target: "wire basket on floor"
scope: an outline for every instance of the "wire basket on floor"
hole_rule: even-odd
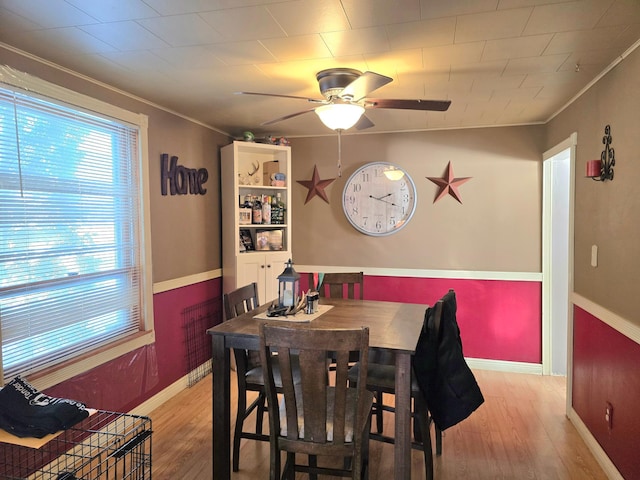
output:
[[[121,479],[134,480],[151,479],[151,419],[147,417],[104,411],[98,411],[73,427],[64,431],[38,448],[0,442],[0,479],[7,480],[99,480]]]

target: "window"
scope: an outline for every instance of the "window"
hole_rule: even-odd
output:
[[[121,113],[114,108],[25,75],[19,83],[31,82],[35,86],[23,89],[12,85],[4,67],[0,72],[0,226],[0,318],[2,345],[1,367],[4,381],[16,376],[32,374],[149,330],[144,320],[150,303],[149,273],[145,270],[147,250],[144,245],[146,220],[143,208],[145,174],[142,143],[146,141],[146,117],[125,113],[139,124],[98,112]],[[40,86],[46,95],[36,93]],[[79,107],[84,102],[92,109]]]

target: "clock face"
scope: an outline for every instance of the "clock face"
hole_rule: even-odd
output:
[[[342,202],[345,215],[354,228],[367,235],[380,236],[395,233],[406,225],[415,211],[417,199],[415,186],[412,179],[404,170],[397,166],[386,162],[373,162],[364,165],[355,171],[348,179],[344,188]]]

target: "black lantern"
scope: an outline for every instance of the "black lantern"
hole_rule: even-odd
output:
[[[296,307],[300,298],[300,285],[299,287],[300,276],[294,269],[292,260],[289,259],[283,272],[278,276],[279,286],[279,292],[278,296],[279,306],[284,307]]]

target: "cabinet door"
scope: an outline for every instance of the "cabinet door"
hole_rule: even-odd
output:
[[[278,298],[278,276],[285,270],[285,265],[289,258],[287,253],[275,253],[260,254],[253,253],[238,256],[238,267],[237,286],[239,287],[254,282],[258,284],[258,291],[259,301],[262,305]]]
[[[238,258],[237,267],[237,284],[236,288],[242,287],[251,283],[256,282],[258,286],[258,299],[261,304],[266,300],[264,288],[265,278],[265,255],[249,253],[251,254],[240,255]]]

